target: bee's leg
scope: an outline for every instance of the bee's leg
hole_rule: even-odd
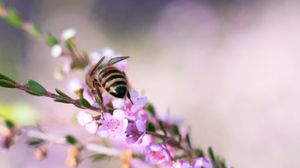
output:
[[[95,95],[96,95],[95,98],[97,102],[97,103],[102,104],[103,104],[103,100],[102,95],[100,90],[101,86],[100,85],[96,79],[94,79],[93,82],[93,88],[95,89],[92,89],[96,92]],[[98,97],[98,101],[97,99]]]

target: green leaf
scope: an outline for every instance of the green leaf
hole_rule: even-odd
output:
[[[55,102],[63,103],[68,104],[72,103],[64,99],[54,99]]]
[[[90,108],[91,106],[89,102],[85,99],[82,97],[79,99],[79,103],[86,108]]]
[[[178,136],[178,141],[181,142],[182,138],[181,133],[180,135],[179,129],[177,125],[173,124],[172,127],[173,134]]]
[[[208,154],[210,158],[214,163],[216,160],[214,153],[211,147],[209,147],[208,150]]]
[[[196,150],[195,148],[195,153],[197,157],[204,157],[204,151],[201,149],[197,148]]]
[[[147,131],[151,132],[155,132],[155,127],[153,123],[149,122],[147,124]]]
[[[15,124],[10,120],[7,120],[6,118],[5,123],[6,127],[11,128],[9,129],[13,128]]]
[[[13,26],[18,27],[16,28],[21,28],[23,23],[22,19],[18,12],[14,7],[13,9],[9,9],[7,12],[7,14],[5,18],[7,22],[11,24]]]
[[[68,41],[65,41],[65,45],[68,50],[72,53],[73,53],[73,45],[71,41],[70,40],[66,40]]]
[[[55,90],[57,94],[58,94],[63,97],[68,98],[70,98],[67,94],[60,90],[56,88]]]
[[[4,80],[5,79],[0,79],[0,87],[11,88],[16,88],[16,84],[10,81]]]
[[[172,126],[172,130],[175,135],[179,135],[180,133],[179,134],[179,129],[177,125],[173,124]]]
[[[58,44],[58,41],[56,37],[49,33],[47,37],[46,42],[50,47],[52,47],[57,44]]]
[[[161,130],[163,131],[164,135],[167,135],[167,132],[162,121],[159,121],[159,125]]]
[[[31,89],[32,92],[38,96],[41,96],[47,94],[47,90],[40,84],[37,82],[33,80],[29,80],[27,84],[28,88]]]
[[[100,161],[108,157],[106,156],[108,155],[102,154],[95,154],[91,156],[90,157],[93,162]]]
[[[186,142],[189,148],[192,148],[191,141],[190,142],[190,137],[189,133],[188,133],[185,138],[186,138]]]
[[[70,135],[66,135],[65,138],[68,143],[72,145],[74,145],[78,142],[76,138],[74,136]]]
[[[46,43],[51,47],[52,47],[57,44],[58,44],[58,41],[56,37],[49,33],[46,39]]]
[[[156,115],[154,106],[151,104],[149,102],[146,106],[146,107],[148,111],[151,115],[153,117],[157,116]]]
[[[28,139],[26,143],[31,146],[36,146],[40,145],[44,143],[44,140],[43,139],[35,138],[32,138]]]
[[[29,32],[31,36],[32,35],[34,37],[38,38],[39,37],[42,35],[42,29],[34,23],[30,24],[32,25],[32,31]]]
[[[13,83],[15,83],[15,81],[4,75],[0,73],[0,79],[1,79],[12,82]]]
[[[0,7],[4,7],[4,3],[0,1]]]
[[[220,164],[221,168],[227,168],[226,164],[224,160],[223,160],[219,162],[221,163]]]

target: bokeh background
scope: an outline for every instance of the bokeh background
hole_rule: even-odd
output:
[[[6,5],[17,7],[26,19],[38,23],[42,28],[59,36],[64,29],[71,27],[77,29],[79,45],[88,51],[99,50],[105,47],[111,47],[125,55],[130,55],[128,76],[134,87],[148,96],[162,114],[168,113],[170,117],[185,119],[184,124],[192,127],[193,144],[204,147],[212,146],[217,153],[225,157],[228,164],[238,168],[284,168],[300,168],[300,81],[299,77],[300,67],[300,2],[291,0],[166,0],[108,0],[50,0],[5,0]],[[61,60],[52,58],[48,47],[33,40],[22,32],[8,25],[0,19],[0,71],[20,81],[35,79],[49,88],[59,88],[66,89],[66,81],[57,81],[53,79],[53,73],[56,67],[61,64]],[[37,110],[39,119],[45,130],[60,135],[72,133],[85,138],[89,135],[82,128],[73,124],[71,120],[73,114],[78,109],[62,104],[57,104],[46,98],[38,98],[13,90],[0,89],[0,104],[10,104],[16,102],[25,102]],[[51,147],[49,158],[40,162],[35,160],[30,149],[20,142],[8,151],[0,151],[0,167],[11,168],[65,167],[66,148],[62,146]],[[120,163],[115,160],[108,160],[99,164],[85,161],[81,167],[99,167],[102,163],[107,167],[119,167]]]

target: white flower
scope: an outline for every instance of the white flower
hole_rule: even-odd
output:
[[[101,53],[97,51],[93,51],[90,55],[90,59],[92,64],[94,64],[98,63],[99,60],[103,57]]]
[[[63,50],[61,46],[62,45],[57,44],[55,45],[51,48],[51,55],[55,58],[62,56]]]
[[[72,28],[70,28],[65,30],[64,30],[61,36],[62,40],[65,41],[75,37],[76,35],[76,30]]]
[[[109,47],[105,48],[102,50],[102,55],[108,57],[108,58],[112,58],[115,57],[115,51],[111,48],[107,48]]]
[[[97,132],[98,126],[97,122],[94,120],[93,121],[85,125],[85,130],[86,128],[87,132],[91,134],[95,134]]]
[[[89,114],[83,111],[81,111],[77,114],[76,119],[77,117],[77,123],[78,121],[79,125],[84,126],[92,122],[93,121],[93,117]]]
[[[74,78],[75,79],[72,79],[69,83],[68,87],[71,92],[75,93],[81,89],[85,88],[84,87],[84,86],[83,82],[78,79]]]

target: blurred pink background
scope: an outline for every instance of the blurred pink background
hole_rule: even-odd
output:
[[[109,1],[99,0],[82,1],[78,0],[59,0],[45,1],[30,0],[22,1],[5,1],[8,5],[17,7],[27,20],[38,22],[44,30],[52,32],[57,36],[66,28],[72,27],[77,30],[79,46],[89,52],[107,47],[111,47],[125,55],[130,55],[128,77],[136,89],[143,92],[156,106],[159,111],[166,114],[169,109],[170,117],[185,119],[184,124],[192,128],[193,145],[205,148],[212,146],[216,152],[225,158],[228,164],[238,168],[283,168],[300,168],[300,126],[300,78],[300,46],[300,2],[290,0],[282,1],[218,0],[213,1],[151,0],[134,1],[126,0],[121,1],[113,0]],[[53,59],[50,55],[50,48],[32,40],[22,32],[9,26],[0,20],[0,71],[24,82],[30,79],[35,79],[50,89],[59,88],[66,90],[66,81],[57,81],[53,79],[53,73],[56,67],[62,63],[60,59]],[[90,136],[82,128],[72,123],[71,119],[77,109],[69,105],[57,104],[46,98],[38,98],[16,91],[0,89],[0,103],[27,102],[37,108],[42,125],[50,132],[60,135],[72,133],[82,137]],[[51,147],[48,160],[36,161],[32,154],[32,150],[19,143],[7,152],[0,151],[0,166],[6,168],[65,167],[66,148],[62,146]],[[108,160],[100,163],[110,167],[120,167],[119,160]],[[92,163],[86,161],[80,167],[99,167],[99,163]]]

